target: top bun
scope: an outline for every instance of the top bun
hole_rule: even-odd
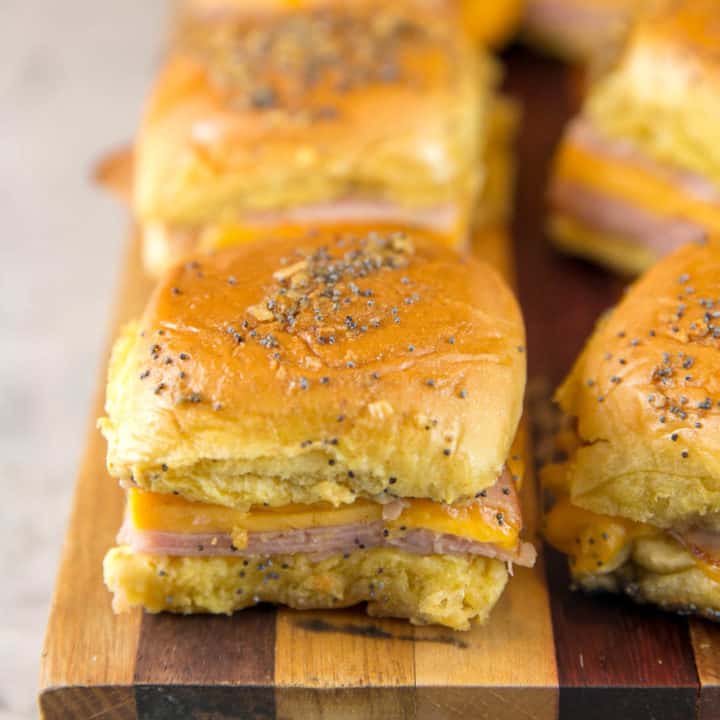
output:
[[[711,244],[685,246],[660,262],[632,287],[620,304],[601,322],[556,397],[566,413],[577,419],[578,445],[565,469],[572,502],[600,513],[623,516],[665,528],[700,527],[720,530],[720,246]]]
[[[525,379],[524,329],[518,305],[501,277],[489,266],[443,248],[418,231],[361,234],[325,229],[298,239],[261,238],[257,242],[199,257],[173,269],[157,288],[139,324],[128,327],[116,345],[111,364],[105,417],[100,424],[109,443],[108,462],[111,475],[154,491],[178,492],[197,500],[235,506],[297,502],[351,502],[357,497],[424,497],[452,503],[471,496],[494,483],[507,458],[521,414]]]

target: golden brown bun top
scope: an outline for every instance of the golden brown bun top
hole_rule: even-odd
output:
[[[720,247],[713,242],[703,246],[687,245],[664,259],[633,285],[621,303],[601,321],[569,376],[558,392],[557,398],[566,414],[578,418],[578,434],[584,443],[607,443],[625,448],[636,461],[634,471],[658,472],[685,477],[720,478]]]
[[[180,430],[182,443],[200,447],[200,440],[192,441],[192,433],[222,432],[225,448],[209,443],[201,452],[295,456],[309,444],[332,440],[339,465],[421,479],[441,498],[449,494],[436,489],[455,478],[466,493],[493,484],[508,455],[521,413],[525,379],[524,328],[518,305],[501,277],[489,266],[441,247],[420,232],[348,233],[324,229],[299,238],[268,239],[198,257],[173,269],[153,294],[131,346],[116,354],[123,366],[112,369],[107,414],[121,437],[117,442],[117,463],[127,462],[128,443],[137,462],[175,462],[170,456],[179,440],[167,440]],[[200,459],[192,453],[184,450],[183,463]],[[165,438],[155,438],[162,426]]]
[[[313,0],[293,3],[276,3],[282,10],[258,16],[243,3],[243,11],[207,15],[199,22],[194,15],[181,22],[174,49],[177,54],[195,62],[217,94],[233,100],[235,110],[307,112],[314,107],[322,115],[342,107],[342,98],[359,89],[407,84],[433,85],[439,81],[446,82],[454,54],[469,48],[463,46],[458,13],[454,11],[437,12],[436,2],[401,2],[397,3],[355,2],[340,5]],[[267,3],[256,3],[263,9]]]

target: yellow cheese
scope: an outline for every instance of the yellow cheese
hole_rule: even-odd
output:
[[[681,187],[670,179],[633,163],[595,153],[569,141],[563,145],[556,162],[556,174],[562,180],[580,183],[603,193],[620,198],[640,207],[664,216],[686,217],[705,226],[710,230],[720,232],[720,205],[701,200],[689,194]]]
[[[128,514],[133,527],[139,530],[157,531],[173,533],[205,533],[230,534],[242,544],[247,532],[264,532],[382,521],[382,505],[364,499],[336,508],[329,504],[302,505],[298,504],[274,508],[257,507],[245,512],[222,506],[193,502],[179,496],[147,492],[132,488],[128,493]],[[516,548],[519,538],[519,528],[504,517],[498,519],[495,511],[476,502],[461,506],[451,506],[426,500],[408,499],[402,512],[397,519],[385,521],[385,526],[391,530],[403,530],[409,528],[421,528],[440,533],[447,533],[480,542],[491,543],[507,549]]]
[[[663,534],[662,530],[649,525],[621,518],[601,515],[573,505],[567,497],[562,497],[545,516],[543,534],[547,542],[561,552],[569,556],[573,574],[579,575],[596,573],[614,569],[620,554],[637,538]],[[720,583],[720,562],[693,555],[694,561],[699,569],[713,581]]]
[[[544,536],[548,543],[563,553],[569,556],[573,573],[580,575],[601,572],[611,566],[620,553],[636,538],[662,532],[651,526],[616,517],[603,516],[573,505],[567,497],[558,500],[544,518]]]

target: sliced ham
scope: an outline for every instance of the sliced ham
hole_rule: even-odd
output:
[[[720,533],[706,530],[699,530],[695,529],[681,534],[673,534],[693,555],[709,565],[713,565],[720,569]]]
[[[535,561],[535,548],[529,543],[519,543],[516,549],[509,551],[488,543],[483,543],[447,533],[437,533],[427,529],[402,527],[385,533],[385,522],[399,519],[408,502],[398,498],[383,505],[382,520],[368,522],[279,531],[248,532],[246,545],[242,548],[234,546],[230,535],[226,533],[175,533],[158,531],[138,530],[126,519],[118,537],[119,543],[128,544],[138,552],[157,555],[188,556],[269,555],[307,553],[316,559],[365,548],[392,547],[423,555],[434,554],[479,555],[531,567]],[[493,486],[479,493],[472,503],[481,509],[483,518],[490,523],[496,522],[500,513],[508,524],[520,526],[521,518],[519,500],[512,475],[506,468]],[[453,507],[446,508],[452,516]]]
[[[380,223],[387,222],[420,226],[438,231],[449,231],[454,227],[458,219],[458,208],[451,204],[428,207],[406,207],[391,202],[373,201],[356,198],[350,198],[324,203],[288,208],[283,210],[252,213],[246,216],[245,220],[249,225],[257,224],[261,226],[275,225],[282,223],[305,225],[345,222],[350,223]]]
[[[631,164],[649,173],[662,178],[690,196],[700,201],[720,205],[720,188],[703,176],[693,172],[662,163],[644,153],[628,139],[611,138],[599,131],[588,118],[580,117],[569,125],[566,138],[573,144],[586,149],[595,154]]]
[[[579,183],[562,180],[556,180],[551,189],[550,198],[554,208],[599,231],[627,238],[659,255],[665,255],[680,246],[690,242],[700,242],[706,239],[707,233],[704,227],[688,219],[683,218],[663,217],[618,198],[591,189]]]
[[[454,535],[437,533],[424,529],[411,529],[391,532],[386,538],[382,521],[296,530],[249,533],[245,548],[234,548],[230,535],[201,533],[173,533],[137,530],[126,523],[117,538],[120,543],[129,545],[137,552],[158,555],[198,557],[203,556],[251,556],[305,553],[316,559],[367,548],[392,547],[421,555],[436,554],[479,555],[530,567],[535,564],[536,552],[531,543],[520,543],[516,550],[509,551],[487,543],[481,543]]]

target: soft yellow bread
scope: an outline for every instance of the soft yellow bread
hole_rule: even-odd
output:
[[[620,304],[601,321],[556,397],[566,415],[577,420],[578,445],[566,464],[568,493],[574,504],[607,515],[624,517],[667,529],[701,527],[720,532],[720,378],[717,372],[720,331],[715,304],[720,294],[720,250],[716,243],[686,246],[661,261],[630,289]]]
[[[720,42],[719,8],[716,0],[669,0],[661,10],[651,14],[637,25],[616,68],[592,90],[585,112],[592,122],[607,136],[629,140],[649,156],[669,165],[694,172],[720,187],[720,145],[718,141],[720,113],[720,57],[716,51]]]
[[[338,228],[289,239],[260,238],[255,243],[196,258],[172,270],[156,290],[140,322],[125,329],[112,354],[103,432],[108,441],[108,467],[112,477],[157,492],[178,492],[193,500],[237,507],[266,503],[274,506],[325,501],[337,505],[363,497],[423,497],[451,504],[494,484],[507,459],[521,413],[525,378],[524,329],[516,300],[500,277],[488,266],[443,248],[419,232],[356,235]]]
[[[433,555],[421,556],[394,549],[359,550],[346,557],[339,555],[316,561],[303,554],[246,559],[229,557],[207,558],[172,557],[134,554],[126,545],[111,549],[104,561],[104,581],[115,595],[114,606],[117,611],[140,606],[152,612],[168,611],[179,613],[229,613],[262,602],[280,603],[298,609],[339,608],[367,602],[367,612],[373,616],[406,618],[415,624],[440,624],[459,630],[468,630],[471,620],[484,621],[501,594],[507,581],[507,571],[504,563],[482,557]]]
[[[251,235],[246,229],[339,220],[408,223],[445,231],[450,242],[466,244],[470,218],[484,174],[477,164],[497,74],[491,61],[476,52],[450,8],[440,12],[434,2],[382,3],[365,1],[326,7],[329,3],[277,3],[274,12],[207,12],[184,22],[151,97],[135,148],[134,211],[146,234],[188,237],[211,230],[235,232],[237,239]]]

